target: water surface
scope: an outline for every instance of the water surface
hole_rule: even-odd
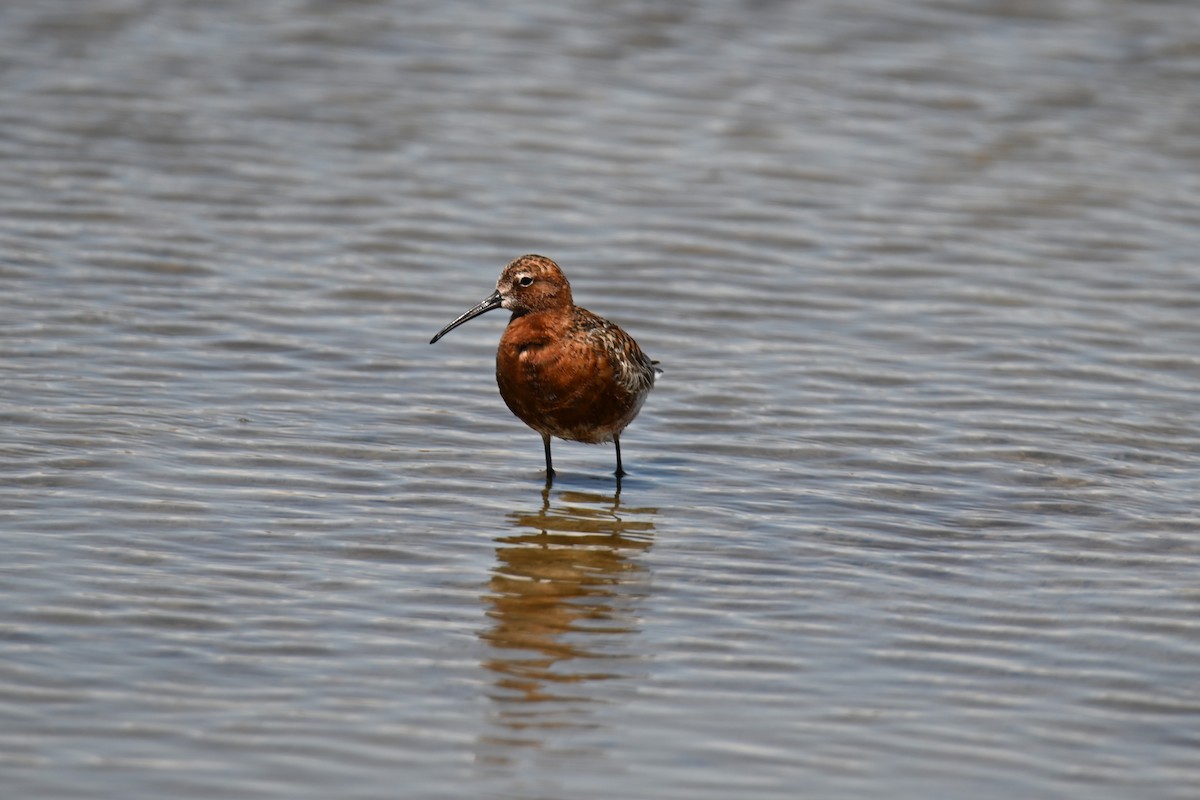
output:
[[[1189,798],[1200,783],[1200,540],[1200,267],[1199,30],[1191,1],[638,3],[163,2],[5,4],[0,24],[0,502],[0,781],[18,797],[665,798]],[[488,293],[505,262],[538,251],[562,263],[580,303],[626,327],[667,372],[622,443],[629,478],[615,483],[611,448],[557,443],[558,481],[545,487],[540,440],[505,410],[491,376],[503,315],[486,315],[429,347],[429,336]]]

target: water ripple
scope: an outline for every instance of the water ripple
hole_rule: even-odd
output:
[[[1,12],[0,358],[1,583],[0,776],[13,796],[385,797],[400,787],[424,797],[794,797],[796,785],[822,797],[1190,797],[1196,784],[1200,592],[1196,593],[1200,274],[1191,266],[1199,217],[1193,6],[1184,0],[1139,4],[912,2],[485,5],[302,2],[146,4],[7,4]],[[544,252],[563,264],[579,302],[626,327],[667,372],[621,444],[630,477],[614,482],[609,448],[558,444],[556,484],[545,488],[539,439],[505,410],[491,373],[503,315],[488,315],[430,348],[433,332],[489,292],[503,263],[525,252]]]

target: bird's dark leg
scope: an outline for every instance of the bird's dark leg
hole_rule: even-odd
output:
[[[555,474],[552,465],[550,434],[543,434],[543,438],[546,464],[546,476],[548,484],[552,480]]]
[[[622,464],[621,454],[619,440],[619,435],[614,434],[614,442],[616,453],[616,470],[615,475],[619,478],[626,474],[623,469]]]

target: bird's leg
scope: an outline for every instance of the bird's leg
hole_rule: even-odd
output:
[[[622,464],[621,454],[618,434],[614,434],[614,442],[616,453],[616,470],[615,475],[619,478],[626,474],[623,469]]]
[[[552,465],[550,434],[543,434],[543,438],[546,464],[546,476],[548,484],[552,480],[555,474]]]

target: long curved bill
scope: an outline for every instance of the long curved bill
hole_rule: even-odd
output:
[[[498,290],[450,323],[430,340],[430,344],[434,344],[448,332],[468,321],[491,310],[501,307],[502,298]]]

